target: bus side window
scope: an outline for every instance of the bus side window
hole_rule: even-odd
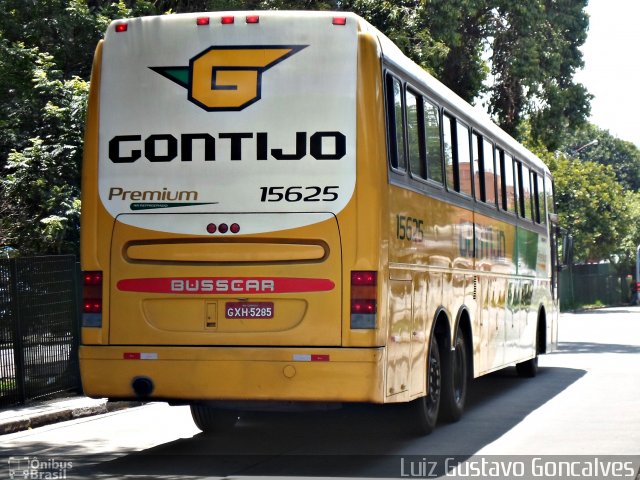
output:
[[[458,190],[457,186],[455,182],[454,169],[454,151],[453,136],[454,132],[453,129],[455,125],[453,119],[447,115],[445,113],[442,118],[443,130],[444,163],[445,168],[447,188],[451,191]]]
[[[531,177],[532,195],[533,219],[535,223],[541,223],[540,208],[540,203],[538,179],[538,176],[536,172],[532,170],[530,173]]]
[[[495,206],[496,202],[496,190],[494,154],[493,146],[486,138],[482,138],[482,161],[484,184],[484,201],[489,204]]]
[[[545,203],[544,194],[543,177],[534,172],[534,183],[536,186],[536,223],[546,224],[547,220],[545,212]]]
[[[406,96],[407,126],[409,162],[410,169],[412,176],[427,180],[424,150],[424,129],[422,122],[424,117],[422,110],[422,96],[418,96],[407,89]]]
[[[523,218],[525,217],[524,211],[524,207],[523,198],[524,198],[523,191],[524,189],[521,180],[522,167],[521,162],[514,159],[514,167],[515,181],[516,189],[518,190],[517,194],[518,202],[516,206],[516,210],[518,215]]]
[[[481,138],[476,133],[472,133],[472,140],[471,144],[472,148],[471,152],[472,154],[472,159],[474,186],[474,192],[475,198],[479,201],[485,201],[484,183],[484,179],[482,161],[480,154],[481,150],[482,142]]]
[[[505,191],[506,208],[508,212],[516,213],[516,185],[514,175],[514,162],[512,156],[505,152],[503,156],[504,158],[504,169],[503,173],[506,179],[505,186],[506,186]]]
[[[523,164],[522,178],[524,189],[524,198],[525,214],[526,218],[533,221],[535,218],[533,212],[533,200],[532,191],[531,176],[529,168]]]
[[[427,173],[429,179],[442,184],[443,178],[441,144],[439,121],[439,110],[436,106],[425,100],[424,103],[424,119],[426,143],[426,153]]]
[[[495,152],[496,156],[495,156],[497,171],[497,185],[498,201],[498,205],[501,210],[507,210],[506,190],[507,186],[506,183],[504,151],[500,148],[496,148]]]
[[[405,141],[403,115],[402,87],[399,80],[391,75],[387,74],[387,107],[391,166],[398,170],[406,171]]]
[[[469,196],[472,196],[472,164],[470,148],[470,132],[468,127],[456,120],[457,128],[456,134],[457,146],[457,171],[459,187],[460,192]]]
[[[519,213],[521,217],[531,220],[533,219],[532,210],[531,183],[529,169],[526,165],[524,165],[519,161],[515,162],[518,179],[518,185]]]

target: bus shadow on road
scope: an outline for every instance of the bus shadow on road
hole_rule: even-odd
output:
[[[401,406],[349,405],[339,410],[325,412],[253,414],[246,415],[232,431],[215,435],[198,434],[191,438],[181,439],[93,466],[94,472],[111,475],[218,476],[240,475],[386,477],[399,477],[404,459],[442,459],[452,457],[461,462],[513,428],[532,412],[551,400],[585,375],[584,370],[546,366],[534,379],[519,379],[513,367],[472,381],[466,413],[458,423],[440,425],[430,436],[422,437],[408,434],[409,426]]]

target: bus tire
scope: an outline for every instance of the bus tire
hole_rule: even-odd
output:
[[[538,371],[538,354],[534,358],[520,363],[516,363],[516,371],[519,376],[525,378],[532,378],[536,376]]]
[[[438,343],[434,335],[432,336],[430,344],[427,368],[426,370],[427,390],[427,395],[419,398],[409,403],[409,419],[412,423],[412,428],[420,435],[428,435],[434,430],[437,422],[441,396],[442,376],[441,363]]]
[[[454,349],[446,356],[446,360],[442,364],[442,391],[440,408],[441,414],[441,420],[449,422],[454,422],[459,420],[464,412],[469,382],[469,366],[468,351],[465,338],[463,333],[460,330],[456,336]]]
[[[220,409],[205,405],[197,404],[191,404],[190,407],[192,418],[197,427],[205,434],[210,434],[229,430],[234,427],[238,420],[238,415],[237,411]]]
[[[540,326],[538,326],[538,330],[536,334],[536,338],[535,349],[536,354],[535,357],[529,360],[522,362],[516,364],[516,371],[518,375],[523,378],[532,378],[536,376],[538,371],[538,354],[540,351]]]

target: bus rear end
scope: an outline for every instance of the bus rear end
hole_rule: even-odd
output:
[[[85,278],[81,357],[82,382],[87,395],[193,402],[289,401],[382,401],[383,353],[376,329],[379,231],[368,229],[366,240],[355,238],[362,209],[356,200],[356,136],[358,57],[358,24],[355,16],[336,17],[329,13],[235,13],[173,15],[113,21],[97,50],[93,70],[84,162],[81,260]],[[363,241],[375,254],[357,249]],[[204,425],[207,410],[198,411]]]

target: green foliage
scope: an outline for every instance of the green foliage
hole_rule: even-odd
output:
[[[94,49],[112,16],[122,16],[132,13],[123,2],[110,4],[102,9],[92,9],[83,0],[40,0],[36,1],[0,0],[0,8],[5,14],[0,17],[0,168],[3,172],[0,182],[0,247],[16,249],[23,254],[78,252],[79,176],[88,83],[80,77],[88,78]]]
[[[43,64],[47,62],[47,57],[41,54],[37,48],[28,48],[22,43],[12,44],[4,39],[0,38],[0,169],[5,165],[7,156],[11,148],[22,149],[28,144],[28,133],[37,130],[39,122],[39,116],[34,113],[44,108],[42,98],[33,95],[33,75],[37,64]]]
[[[622,239],[619,248],[618,271],[628,273],[635,272],[636,256],[637,248],[640,244],[640,192],[636,191],[626,191],[623,199],[626,209],[626,213],[629,220],[627,227],[627,232]]]
[[[116,3],[102,11],[91,10],[85,0],[39,0],[35,1],[17,0],[0,0],[0,11],[9,13],[0,17],[0,37],[11,43],[21,43],[30,48],[37,47],[41,52],[45,52],[52,57],[52,61],[66,78],[77,75],[87,79],[90,73],[91,61],[95,45],[102,36],[112,16],[125,13],[123,6]]]
[[[421,63],[423,67],[431,71],[445,84],[465,100],[471,102],[486,90],[484,83],[489,72],[489,66],[483,57],[484,51],[489,45],[489,28],[491,16],[491,8],[486,0],[428,0],[420,13],[423,23],[423,28],[429,33],[431,40],[427,44],[428,48]]]
[[[508,0],[494,2],[493,15],[489,35],[493,37],[491,64],[495,82],[491,89],[491,112],[496,116],[501,127],[517,138],[522,138],[523,122],[529,117],[533,137],[540,140],[547,148],[554,150],[561,146],[565,129],[574,129],[583,124],[589,116],[591,97],[583,86],[573,82],[573,73],[584,64],[579,48],[587,38],[588,17],[585,11],[587,0],[564,0],[556,1],[526,0],[515,2]]]
[[[551,159],[548,154],[549,166],[555,178],[555,196],[558,207],[559,223],[574,236],[574,261],[579,262],[597,262],[603,260],[614,260],[622,254],[621,243],[630,233],[629,217],[623,188],[616,180],[612,167],[593,162],[583,161],[560,154]]]
[[[29,146],[19,151],[14,149],[8,156],[7,169],[9,173],[0,180],[0,223],[2,233],[0,237],[2,245],[18,249],[23,253],[76,253],[78,248],[80,203],[79,178],[82,149],[82,135],[88,89],[88,83],[77,77],[67,80],[58,79],[59,73],[45,64],[34,70],[34,82],[36,95],[46,97],[46,101],[41,112],[40,136],[29,139]]]
[[[540,141],[528,140],[528,147],[550,167],[555,177],[555,192],[560,224],[575,237],[574,252],[576,262],[591,262],[611,261],[620,273],[634,272],[636,249],[640,242],[640,193],[637,186],[640,174],[640,153],[634,145],[611,136],[608,131],[589,125],[583,129],[568,136],[566,145],[552,154]]]
[[[611,166],[615,172],[617,180],[626,190],[635,191],[640,190],[640,150],[631,142],[625,141],[613,136],[606,130],[601,129],[594,125],[590,124],[568,136],[562,150],[568,154],[574,153],[582,160],[591,161]],[[586,145],[590,146],[581,148]]]

